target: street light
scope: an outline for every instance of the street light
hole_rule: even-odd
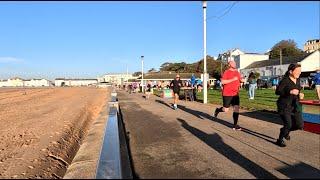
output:
[[[141,85],[142,94],[144,92],[143,79],[143,73],[144,75],[143,68],[143,60],[144,56],[141,56],[141,65],[142,71],[141,69],[142,74]]]
[[[280,76],[282,76],[282,49],[280,47]],[[276,74],[276,73],[275,72],[275,74]]]
[[[206,80],[207,73],[207,69],[206,65],[207,67],[206,58],[207,53],[206,50],[206,14],[207,2],[205,1],[203,1],[203,19],[204,25],[203,23],[203,28],[204,34],[203,32],[204,37],[203,35],[204,43],[204,65],[203,82],[203,103],[206,104],[207,104],[207,78]]]

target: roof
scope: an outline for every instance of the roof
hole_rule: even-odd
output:
[[[11,80],[25,80],[19,77],[14,77],[12,78],[8,78]]]
[[[49,81],[46,79],[39,79],[35,78],[33,79],[26,79],[23,81],[30,81],[35,80],[33,81],[38,80],[38,81],[41,80],[45,80]]]
[[[93,80],[97,81],[97,79],[73,79],[59,78],[54,79],[57,80],[75,80],[73,81],[82,80]]]
[[[265,55],[267,54],[257,53],[252,53],[248,52],[250,53],[238,54],[241,55]]]
[[[172,73],[168,72],[162,72],[158,73],[150,73],[144,74],[144,79],[174,79],[177,73],[178,74],[180,75],[180,79],[190,79],[192,75],[192,73],[179,73],[171,72]],[[199,73],[193,73],[196,77],[196,78],[200,78],[201,76],[201,74]],[[140,78],[142,77],[138,78],[138,79],[142,79]]]
[[[312,40],[307,40],[307,42],[310,42],[314,41],[319,42],[320,40],[320,39],[310,39]]]
[[[259,61],[251,63],[251,64],[244,68],[245,69],[250,69],[263,67],[270,66],[280,65],[280,59],[269,59],[267,60]],[[306,58],[306,57],[310,55],[309,53],[307,56],[300,58],[295,58],[283,57],[282,60],[282,64],[290,64],[300,62]]]

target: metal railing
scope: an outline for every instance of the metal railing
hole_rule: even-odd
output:
[[[114,90],[111,94],[111,102],[109,102],[109,114],[107,123],[105,129],[104,133],[103,144],[101,150],[96,173],[96,179],[119,179],[128,178],[132,179],[132,175],[128,156],[128,152],[126,146],[124,136],[119,133],[124,133],[121,124],[121,120],[119,114],[119,108],[117,98],[117,94]],[[120,148],[124,146],[126,148]]]

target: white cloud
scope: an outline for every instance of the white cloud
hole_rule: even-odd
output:
[[[21,59],[13,57],[0,57],[0,63],[18,63],[23,62],[23,59]]]

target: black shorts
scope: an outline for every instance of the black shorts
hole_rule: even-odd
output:
[[[240,103],[240,101],[239,96],[223,96],[223,107],[228,108],[231,106],[229,105],[236,106],[234,105],[239,105]]]
[[[174,94],[178,94],[179,96],[180,90],[181,89],[173,89]]]

